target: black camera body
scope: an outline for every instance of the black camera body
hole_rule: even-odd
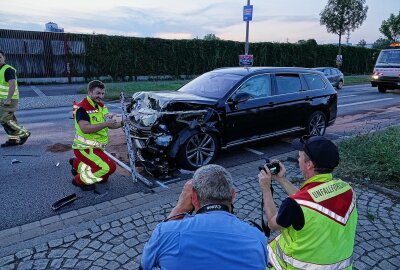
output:
[[[279,173],[280,171],[280,166],[278,162],[269,163],[271,162],[267,159],[265,164],[269,169],[272,175],[275,175]],[[260,171],[263,170],[265,170],[264,167],[265,166],[260,166],[258,167]]]

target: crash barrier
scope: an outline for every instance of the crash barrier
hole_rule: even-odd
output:
[[[0,29],[0,49],[6,52],[7,62],[16,68],[19,78],[66,77],[69,82],[74,82],[76,78],[83,77],[87,79],[103,76],[110,76],[111,80],[137,79],[143,76],[169,76],[174,79],[184,75],[200,74],[219,67],[238,66],[239,56],[243,52],[244,43],[231,41],[194,39],[190,40],[171,40],[155,38],[143,38],[116,36],[24,31]],[[265,42],[251,43],[250,52],[254,57],[254,66],[299,66],[303,67],[334,66],[338,49],[337,45],[319,45],[313,39],[304,42],[292,43],[277,43]],[[377,50],[350,46],[343,46],[342,51],[343,59],[342,72],[353,74],[362,74],[369,73],[373,68],[377,55]]]

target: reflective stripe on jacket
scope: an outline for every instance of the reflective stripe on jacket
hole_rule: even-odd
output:
[[[9,68],[11,68],[15,73],[16,75],[16,69],[11,66],[7,64],[6,64],[2,66],[0,70],[0,99],[7,99],[8,94],[9,90],[9,84],[5,79],[5,71]],[[19,99],[19,95],[17,79],[15,79],[15,89],[12,99]]]
[[[305,182],[300,191],[290,197],[296,201],[300,206],[304,214],[305,222],[304,226],[301,230],[297,231],[292,227],[284,228],[281,234],[268,245],[270,263],[277,269],[307,269],[326,270],[351,269],[357,221],[357,217],[356,200],[354,192],[348,184],[340,180],[332,180],[332,174],[320,174],[309,179]]]
[[[76,120],[76,114],[75,116],[75,125],[76,133],[73,144],[72,148],[75,149],[104,148],[108,142],[108,128],[104,128],[94,133],[86,134],[81,130],[79,125]],[[108,108],[103,104],[96,105],[92,99],[88,95],[78,105],[79,108],[83,108],[89,114],[90,124],[97,124],[105,122],[106,116],[109,112]]]

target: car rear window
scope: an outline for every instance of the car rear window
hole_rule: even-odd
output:
[[[302,88],[300,78],[297,74],[276,74],[277,90],[277,94],[286,94],[291,93],[298,92],[303,89]]]
[[[304,78],[306,81],[307,85],[308,85],[310,90],[323,89],[327,86],[326,85],[323,79],[319,75],[315,74],[303,74]]]

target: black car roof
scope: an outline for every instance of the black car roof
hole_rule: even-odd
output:
[[[337,69],[333,67],[314,67],[316,68],[311,68],[314,69]]]
[[[262,72],[309,72],[310,70],[309,68],[289,67],[227,67],[225,68],[221,68],[215,69],[211,72],[217,72],[241,75],[245,76],[250,74]]]

